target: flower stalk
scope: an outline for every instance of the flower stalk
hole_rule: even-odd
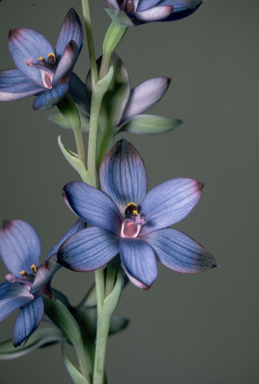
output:
[[[92,90],[94,90],[98,80],[98,73],[97,69],[95,52],[93,36],[91,24],[91,18],[90,13],[89,0],[82,0],[82,6],[84,21],[85,29],[87,40],[88,46],[88,50],[90,62],[91,72]]]

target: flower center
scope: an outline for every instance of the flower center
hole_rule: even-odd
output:
[[[134,238],[136,238],[138,235],[142,226],[146,223],[145,219],[139,215],[138,210],[138,205],[134,203],[131,203],[126,206],[125,213],[125,219],[122,224],[121,231],[121,237]]]

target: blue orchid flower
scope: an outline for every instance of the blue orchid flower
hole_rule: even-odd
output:
[[[34,100],[33,109],[47,109],[51,108],[58,103],[67,92],[75,86],[73,78],[72,70],[81,50],[83,42],[83,27],[80,18],[73,8],[66,14],[57,42],[55,51],[50,43],[39,33],[33,30],[23,28],[11,30],[9,34],[9,51],[17,68],[0,71],[0,101],[8,101],[15,100],[32,95],[40,95]]]
[[[203,2],[203,0],[106,0],[107,6],[106,10],[110,17],[116,22],[123,25],[130,26],[151,22],[160,21],[170,21],[182,19],[190,15],[198,9]]]
[[[7,281],[0,285],[0,322],[7,317],[16,309],[21,308],[15,324],[13,338],[13,343],[15,347],[24,344],[32,333],[36,330],[43,318],[44,312],[44,305],[42,295],[46,295],[51,298],[52,295],[50,286],[50,282],[54,274],[61,266],[57,261],[57,253],[58,249],[63,242],[77,231],[85,227],[85,222],[78,220],[51,251],[44,262],[40,265],[41,244],[38,236],[34,229],[27,223],[21,220],[5,221],[0,231],[0,254],[6,267],[11,272],[6,277]]]
[[[124,270],[133,284],[143,289],[149,289],[157,277],[158,273],[156,259],[172,270],[184,273],[196,273],[206,271],[218,265],[213,256],[199,244],[182,232],[168,227],[178,222],[188,215],[198,202],[202,192],[203,184],[198,181],[186,178],[179,178],[170,180],[158,186],[147,193],[147,176],[145,166],[141,157],[133,145],[123,139],[115,144],[106,155],[100,168],[100,179],[101,191],[94,188],[82,182],[74,182],[67,184],[64,188],[64,199],[73,212],[92,226],[78,232],[66,240],[61,246],[58,252],[58,262],[64,266],[75,271],[92,271],[103,266],[119,253]]]

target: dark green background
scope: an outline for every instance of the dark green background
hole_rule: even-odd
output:
[[[159,136],[147,137],[125,135],[139,150],[145,162],[149,178],[149,188],[174,177],[188,177],[198,179],[206,184],[200,202],[190,215],[175,226],[202,244],[214,255],[221,267],[203,274],[193,275],[178,274],[159,265],[159,277],[149,291],[143,291],[130,284],[124,292],[117,313],[130,318],[131,324],[127,331],[111,338],[108,343],[107,375],[111,384],[165,383],[184,384],[255,384],[259,383],[258,348],[258,267],[259,263],[258,240],[258,142],[259,135],[258,78],[259,59],[258,50],[258,24],[259,2],[251,0],[207,0],[192,17],[173,23],[155,23],[130,29],[117,51],[130,73],[132,87],[153,76],[167,76],[172,78],[171,86],[163,99],[151,109],[151,113],[184,119],[184,124],[173,132]],[[42,259],[76,219],[62,201],[61,192],[64,183],[79,179],[63,158],[57,144],[57,138],[60,133],[64,144],[74,150],[73,134],[55,126],[47,120],[49,112],[32,110],[33,97],[18,101],[1,103],[0,156],[0,220],[18,218],[27,221],[37,230],[42,242]],[[71,5],[82,15],[80,0],[1,0],[0,7],[1,70],[13,67],[7,44],[8,29],[24,27],[36,30],[44,35],[54,46],[63,20]],[[71,383],[60,354],[60,344],[16,360],[0,363],[0,384],[40,384]],[[65,292],[73,304],[77,303],[93,280],[93,273],[75,273],[61,269],[53,280],[53,286]],[[90,0],[97,55],[101,55],[102,40],[110,21],[103,9],[104,1]],[[11,339],[16,313],[0,324],[0,340]],[[89,68],[86,44],[74,70],[83,78]],[[7,272],[5,266],[1,264],[1,282]]]

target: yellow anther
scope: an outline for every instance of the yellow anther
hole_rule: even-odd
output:
[[[31,264],[31,270],[34,275],[35,275],[37,271],[37,267],[33,264],[32,266]]]
[[[41,62],[44,62],[45,60],[42,56],[37,59]]]
[[[56,58],[55,54],[51,52],[52,53],[48,54],[48,59],[49,63],[54,64],[55,64],[56,60]]]
[[[23,276],[27,275],[25,274],[27,273],[23,270],[19,273]]]
[[[134,210],[131,212],[135,215],[139,214],[138,213],[138,210]]]

